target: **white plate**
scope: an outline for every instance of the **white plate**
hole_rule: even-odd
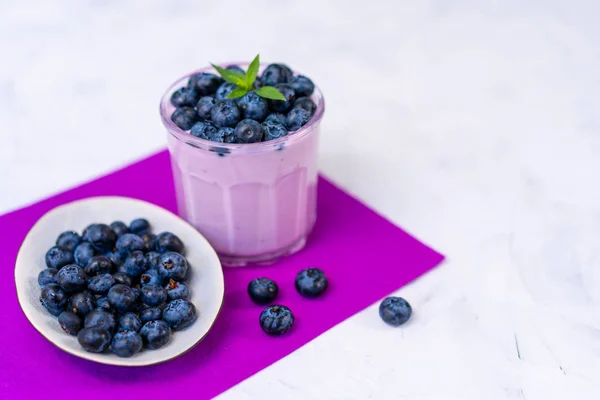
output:
[[[44,215],[33,227],[24,240],[16,260],[15,277],[18,298],[21,308],[35,329],[53,344],[72,355],[100,363],[123,366],[143,366],[164,362],[177,357],[189,350],[201,341],[211,328],[222,306],[224,295],[224,280],[221,265],[216,253],[206,239],[191,226],[177,216],[155,205],[135,199],[119,197],[96,197],[73,202],[56,208]],[[120,220],[126,223],[140,217],[148,219],[154,233],[169,231],[177,235],[185,243],[185,254],[191,268],[190,277],[188,281],[191,291],[190,301],[196,306],[198,313],[197,321],[185,330],[174,333],[169,343],[159,350],[144,350],[130,358],[122,358],[112,354],[98,354],[86,352],[78,343],[76,337],[65,334],[59,326],[57,318],[48,313],[39,300],[41,290],[38,285],[37,278],[40,271],[45,268],[45,254],[55,243],[57,237],[62,231],[71,230],[81,233],[84,228],[92,223],[104,223],[109,224],[113,221]]]

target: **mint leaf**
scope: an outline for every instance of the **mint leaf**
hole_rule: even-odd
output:
[[[232,83],[240,87],[246,87],[246,77],[241,73],[225,69],[213,64],[211,64],[219,73],[224,80],[228,82]]]
[[[248,88],[252,88],[255,80],[258,73],[259,67],[260,66],[259,55],[257,55],[251,63],[248,68],[246,73],[245,80]]]
[[[285,96],[276,88],[272,86],[264,86],[255,91],[258,95],[264,98],[275,100],[287,101],[285,100],[287,100]]]
[[[239,87],[237,87],[225,98],[230,99],[232,99],[239,98],[245,95],[248,91],[247,89]]]

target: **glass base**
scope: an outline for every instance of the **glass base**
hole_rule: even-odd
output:
[[[306,235],[293,244],[281,250],[265,254],[254,256],[235,256],[220,254],[219,255],[220,260],[224,267],[241,267],[251,265],[269,265],[274,263],[281,258],[295,253],[303,249],[306,243]]]

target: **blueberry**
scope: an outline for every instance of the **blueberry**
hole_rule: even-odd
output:
[[[187,284],[170,279],[168,284],[165,287],[169,300],[182,299],[189,299],[190,295],[190,290]]]
[[[135,251],[140,251],[144,250],[145,246],[144,240],[139,236],[135,234],[131,233],[127,233],[118,238],[116,244],[116,248],[122,255],[126,255],[131,253]]]
[[[230,153],[231,151],[230,149],[223,147],[216,146],[214,147],[209,149],[209,151],[214,152],[220,157],[224,157],[225,155]],[[231,128],[219,128],[221,129],[234,130]],[[233,140],[235,141],[235,136],[233,136]]]
[[[79,343],[86,351],[96,353],[101,353],[105,351],[109,347],[111,340],[111,334],[105,329],[98,327],[93,327],[89,328],[85,328],[78,332],[77,338]]]
[[[140,300],[145,304],[151,307],[157,306],[164,303],[168,298],[166,290],[160,286],[156,285],[144,285],[141,289]]]
[[[127,272],[125,267],[125,263],[123,260],[123,263],[117,267],[116,272],[120,272],[126,274],[127,274]],[[134,277],[131,277],[132,280],[134,280]]]
[[[196,106],[198,116],[203,119],[210,119],[210,112],[217,100],[212,96],[205,96],[200,98]]]
[[[258,278],[249,282],[247,290],[250,297],[256,304],[262,305],[267,304],[275,300],[278,293],[278,287],[275,282],[268,278]]]
[[[113,251],[115,252],[108,252],[103,255],[108,258],[109,258],[114,265],[118,267],[124,263],[125,256],[123,255],[118,251]]]
[[[293,77],[293,72],[290,67],[283,63],[279,63],[280,67],[285,71],[285,73],[288,77],[287,82],[289,82]]]
[[[123,284],[115,284],[109,291],[107,296],[108,298],[109,304],[119,312],[123,313],[129,311],[133,306],[137,299],[137,295],[134,290],[130,287]]]
[[[288,331],[292,328],[294,321],[294,317],[291,311],[288,307],[280,305],[267,306],[261,313],[259,319],[260,325],[264,332],[274,336],[281,335]]]
[[[225,83],[224,83],[220,86],[219,87],[216,92],[215,97],[217,101],[221,100],[226,99],[229,94],[236,88],[236,85],[228,82],[227,82]]]
[[[111,351],[115,354],[120,357],[130,357],[137,353],[141,350],[143,346],[143,342],[141,336],[137,332],[133,331],[125,331],[123,332],[119,332],[113,337],[111,345]]]
[[[136,302],[140,297],[141,292],[139,288],[135,287],[131,287],[132,292],[133,291],[135,298]]]
[[[112,275],[115,280],[116,284],[121,284],[129,286],[131,286],[133,282],[133,278],[124,272],[117,272],[112,274]]]
[[[103,297],[98,297],[96,300],[96,305],[97,309],[101,309],[108,312],[114,312],[114,310],[110,304],[109,304],[107,296],[101,296]]]
[[[257,77],[254,82],[253,85],[253,89],[256,90],[260,89],[262,87],[266,85]]]
[[[150,230],[150,224],[147,219],[142,218],[138,218],[133,220],[132,220],[129,227],[130,232],[138,235],[142,233],[146,232]]]
[[[58,237],[56,242],[56,246],[67,250],[73,252],[77,246],[81,243],[81,238],[77,232],[71,231],[62,232]]]
[[[218,129],[212,122],[206,121],[202,121],[195,123],[191,129],[190,134],[194,136],[202,139],[209,140],[215,135]]]
[[[400,297],[386,297],[381,303],[379,309],[379,314],[383,321],[392,326],[399,326],[405,323],[410,319],[412,312],[412,308],[406,300]]]
[[[110,228],[114,231],[117,236],[118,237],[119,237],[126,233],[129,233],[129,228],[124,222],[120,221],[115,221],[110,224]]]
[[[58,317],[58,321],[60,326],[65,333],[75,336],[81,329],[83,324],[81,318],[74,313],[69,311],[63,311]]]
[[[139,316],[141,321],[143,323],[156,320],[160,320],[162,316],[162,310],[158,307],[150,307],[152,308],[147,308],[141,311]]]
[[[191,302],[185,299],[177,299],[168,303],[163,310],[163,320],[168,323],[171,328],[176,331],[181,330],[191,325],[196,320],[196,308]]]
[[[147,252],[154,250],[155,246],[155,235],[151,233],[147,232],[140,235],[140,236],[143,240],[145,245],[144,247],[144,251]]]
[[[92,224],[85,229],[83,233],[82,239],[87,242],[91,243],[93,248],[97,251],[104,253],[110,251],[114,247],[117,237],[115,233],[108,225],[104,224]]]
[[[157,270],[158,268],[160,258],[161,254],[157,252],[153,251],[149,251],[151,252],[146,253],[146,257],[149,271],[150,270]],[[155,241],[155,247],[156,245],[156,239]]]
[[[202,96],[213,94],[221,84],[222,82],[221,78],[211,73],[201,72],[203,73],[196,74],[190,77],[188,83],[188,88],[193,88]]]
[[[177,281],[184,280],[186,276],[188,267],[187,261],[181,254],[174,252],[165,252],[161,257],[159,262],[158,273],[163,277],[169,279],[173,279]]]
[[[286,125],[289,131],[295,131],[299,129],[307,123],[311,118],[310,112],[302,108],[293,108],[288,114],[286,118]]]
[[[240,121],[241,117],[241,112],[235,101],[230,99],[222,99],[224,100],[219,100],[211,110],[211,119],[217,126],[222,127],[234,127]]]
[[[45,256],[45,261],[48,268],[53,268],[59,270],[66,265],[74,263],[74,257],[73,252],[56,246],[49,249]]]
[[[284,114],[280,113],[272,113],[267,116],[267,117],[264,122],[275,122],[285,126],[286,124],[286,117]]]
[[[264,132],[264,141],[272,140],[280,138],[286,136],[288,132],[285,126],[275,122],[270,121],[262,123],[262,127]]]
[[[118,331],[122,332],[125,331],[131,331],[138,332],[141,328],[142,324],[138,316],[134,313],[128,312],[123,315],[119,318],[119,322]]]
[[[96,309],[87,314],[84,320],[84,327],[87,328],[97,327],[100,328],[105,329],[111,333],[115,331],[117,325],[114,314],[103,309],[96,308]]]
[[[268,101],[270,109],[277,112],[285,113],[291,109],[296,98],[294,90],[287,84],[278,84],[276,87],[283,95],[286,99],[285,101],[281,100],[275,100],[269,99]]]
[[[68,298],[66,293],[58,284],[50,283],[45,285],[41,292],[40,301],[43,306],[53,315],[58,316],[65,308],[67,304]]]
[[[269,109],[267,100],[265,98],[261,97],[253,91],[250,91],[238,100],[237,103],[242,112],[243,118],[246,119],[253,119],[260,122],[264,120],[269,113]]]
[[[126,259],[124,265],[125,270],[127,274],[133,277],[139,276],[148,269],[147,259],[142,251],[133,251]]]
[[[227,127],[221,127],[209,137],[209,140],[220,143],[235,143],[236,139],[233,128]]]
[[[240,67],[236,65],[229,65],[231,66],[227,66],[226,69],[232,71],[240,73],[244,75],[247,73]]]
[[[176,252],[182,254],[184,249],[184,245],[180,238],[174,234],[169,232],[164,232],[157,235],[156,240],[156,251],[160,253],[171,252]]]
[[[317,107],[313,100],[308,97],[301,97],[296,99],[294,103],[293,108],[302,108],[309,112],[312,116],[315,112]]]
[[[251,119],[244,119],[236,126],[235,131],[236,138],[238,143],[253,143],[262,141],[264,134],[262,127],[260,123]]]
[[[88,284],[88,289],[95,294],[103,295],[107,294],[110,288],[116,284],[116,281],[112,275],[105,273],[107,274],[97,275],[89,279]]]
[[[140,282],[142,286],[149,285],[162,285],[163,279],[158,272],[158,270],[154,269],[149,269],[143,273],[140,278]]]
[[[64,290],[68,292],[72,292],[79,291],[83,289],[87,286],[87,281],[88,277],[84,270],[76,264],[71,264],[66,266],[59,270],[56,276],[56,281]]]
[[[92,276],[105,274],[110,273],[114,270],[114,265],[111,259],[105,256],[93,256],[89,261],[86,267],[85,266],[85,271],[88,276]]]
[[[85,242],[77,246],[74,252],[74,259],[76,264],[84,268],[88,265],[89,260],[95,255],[95,251],[93,247],[90,243]]]
[[[170,99],[171,104],[176,107],[183,107],[185,106],[190,107],[194,107],[198,101],[200,97],[199,93],[193,88],[183,87],[173,92],[173,93]]]
[[[40,287],[43,287],[48,284],[52,283],[56,283],[56,275],[58,272],[58,270],[54,268],[48,268],[41,271],[38,276],[38,283]]]
[[[313,82],[309,78],[302,75],[297,75],[299,76],[294,77],[289,81],[289,85],[293,88],[297,96],[312,96],[315,87]]]
[[[320,296],[327,289],[328,283],[327,279],[323,271],[317,268],[309,268],[299,272],[296,277],[295,282],[295,286],[298,292],[303,296],[307,298],[314,298]]]
[[[81,317],[85,317],[89,313],[96,308],[95,297],[91,293],[87,291],[83,291],[75,294],[69,299],[67,309]]]
[[[281,83],[287,83],[290,78],[292,78],[293,74],[290,69],[286,66],[282,64],[271,64],[266,67],[261,76],[261,82],[265,85],[271,86],[275,86]]]
[[[140,334],[146,347],[152,350],[160,348],[167,344],[170,338],[171,334],[171,330],[169,326],[165,321],[159,320],[154,320],[145,323],[141,329]]]
[[[195,109],[190,107],[182,107],[176,109],[171,116],[171,121],[181,129],[185,131],[190,130],[193,125],[198,121],[198,116]]]

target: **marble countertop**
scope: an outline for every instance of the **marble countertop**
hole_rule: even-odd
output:
[[[600,162],[600,37],[600,3],[593,1],[479,1],[459,0],[300,2],[263,1],[235,3],[179,1],[84,2],[0,1],[0,203],[2,213],[84,181],[163,147],[166,138],[158,116],[158,98],[173,79],[210,61],[249,60],[259,51],[264,60],[283,60],[312,77],[321,87],[328,101],[321,143],[320,164],[324,173],[383,214],[449,257],[443,266],[398,292],[412,303],[416,313],[407,327],[392,330],[381,323],[374,304],[284,359],[222,394],[221,399],[285,398],[290,399],[487,399],[598,399],[600,362],[600,189],[596,186]]]

